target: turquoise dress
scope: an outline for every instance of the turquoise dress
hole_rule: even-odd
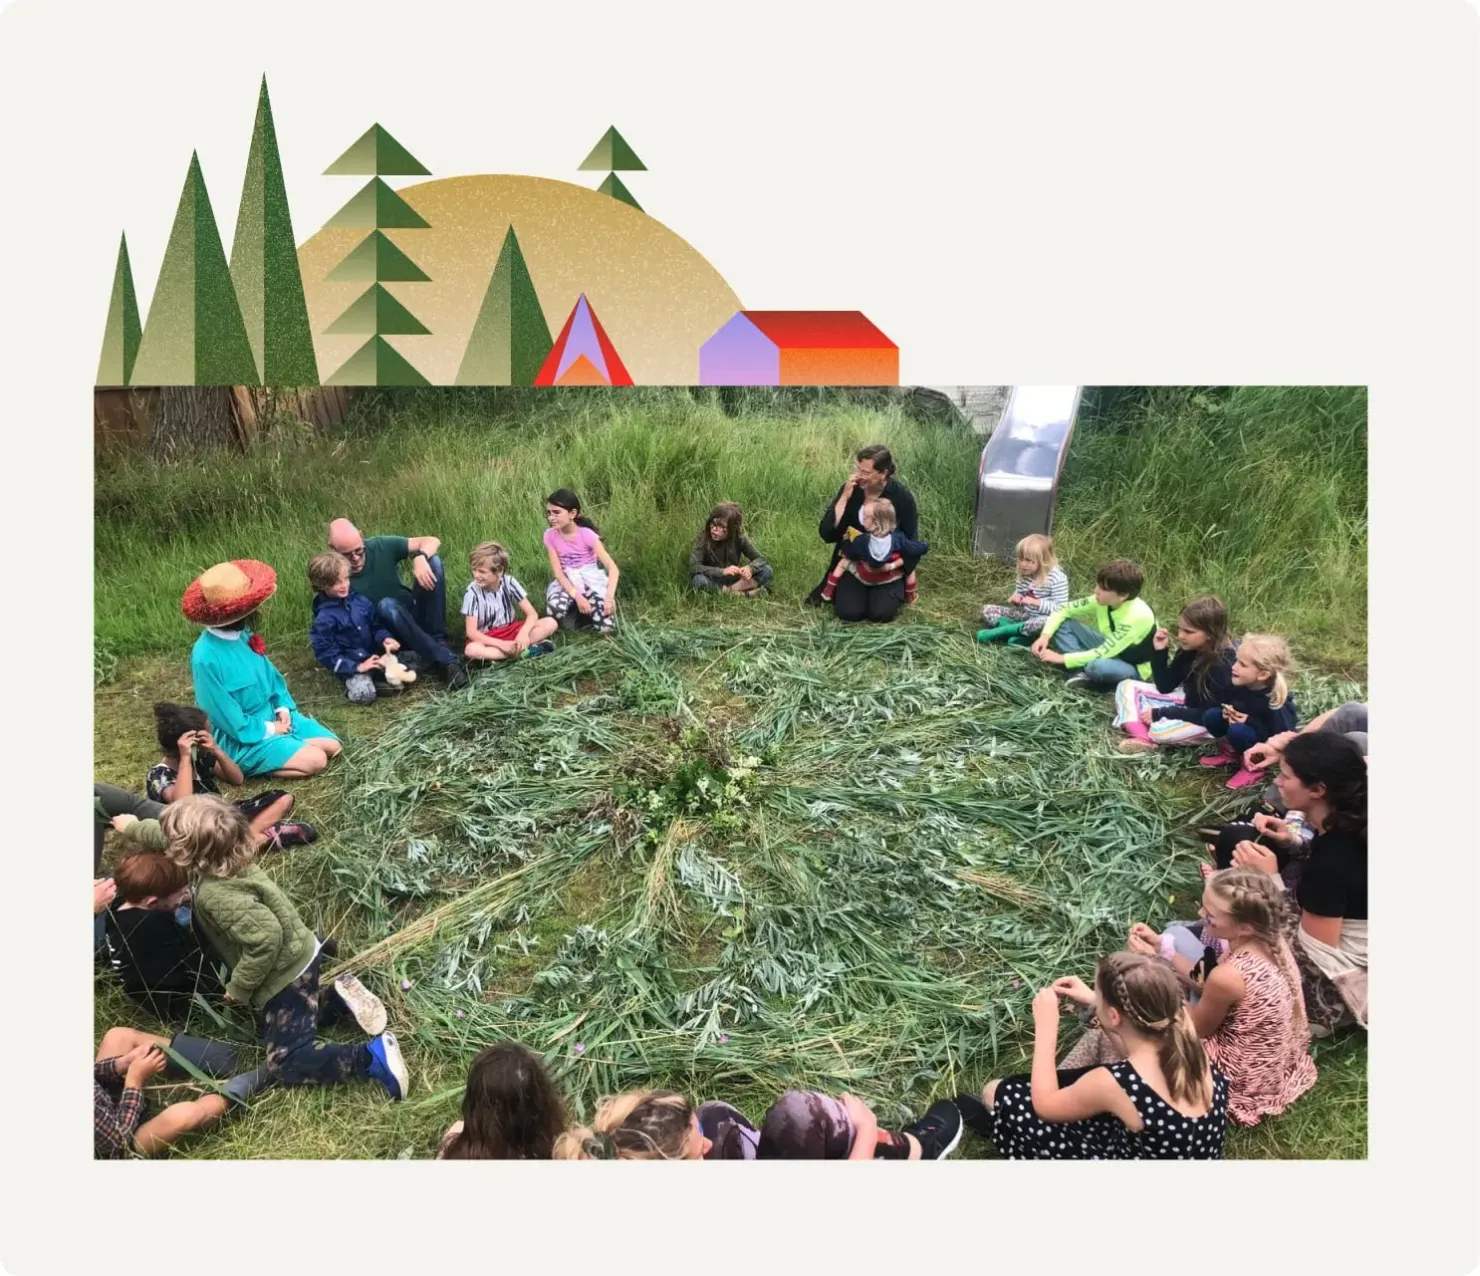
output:
[[[250,630],[242,629],[232,638],[211,630],[203,631],[192,649],[191,668],[196,704],[209,716],[218,743],[247,776],[265,775],[282,768],[304,745],[316,739],[338,740],[334,733],[311,718],[299,713],[279,671],[266,656],[255,653],[249,646]],[[290,710],[292,733],[269,736],[268,727],[279,707]]]

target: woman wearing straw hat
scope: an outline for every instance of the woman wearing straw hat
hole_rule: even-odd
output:
[[[220,745],[247,776],[271,775],[293,779],[320,773],[343,746],[331,730],[299,712],[279,671],[267,657],[265,643],[248,625],[258,608],[276,591],[274,568],[256,560],[233,560],[213,567],[192,582],[181,600],[181,610],[188,619],[205,628],[192,649],[191,667],[196,703],[210,718]]]

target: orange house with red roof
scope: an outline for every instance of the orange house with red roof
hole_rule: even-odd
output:
[[[736,385],[898,385],[898,347],[859,311],[745,311],[738,312],[700,348],[700,384],[705,386]]]

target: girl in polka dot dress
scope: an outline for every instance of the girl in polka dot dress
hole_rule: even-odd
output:
[[[989,1082],[980,1098],[959,1095],[955,1103],[969,1127],[991,1139],[1001,1157],[1011,1159],[1221,1159],[1228,1102],[1227,1080],[1210,1062],[1188,1015],[1183,987],[1169,966],[1150,956],[1122,952],[1101,959],[1093,991],[1075,977],[1060,979],[1033,998],[1035,1037],[1032,1074]],[[1066,1072],[1056,1071],[1061,998],[1095,1008],[1098,1024],[1121,1044],[1125,1061]]]

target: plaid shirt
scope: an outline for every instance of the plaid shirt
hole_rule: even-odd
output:
[[[124,1088],[115,1068],[115,1059],[99,1060],[95,1065],[94,1123],[95,1131],[95,1159],[119,1159],[127,1156],[132,1147],[132,1137],[144,1113],[145,1100],[142,1091],[136,1088]],[[120,1090],[122,1096],[116,1101],[111,1092]]]

